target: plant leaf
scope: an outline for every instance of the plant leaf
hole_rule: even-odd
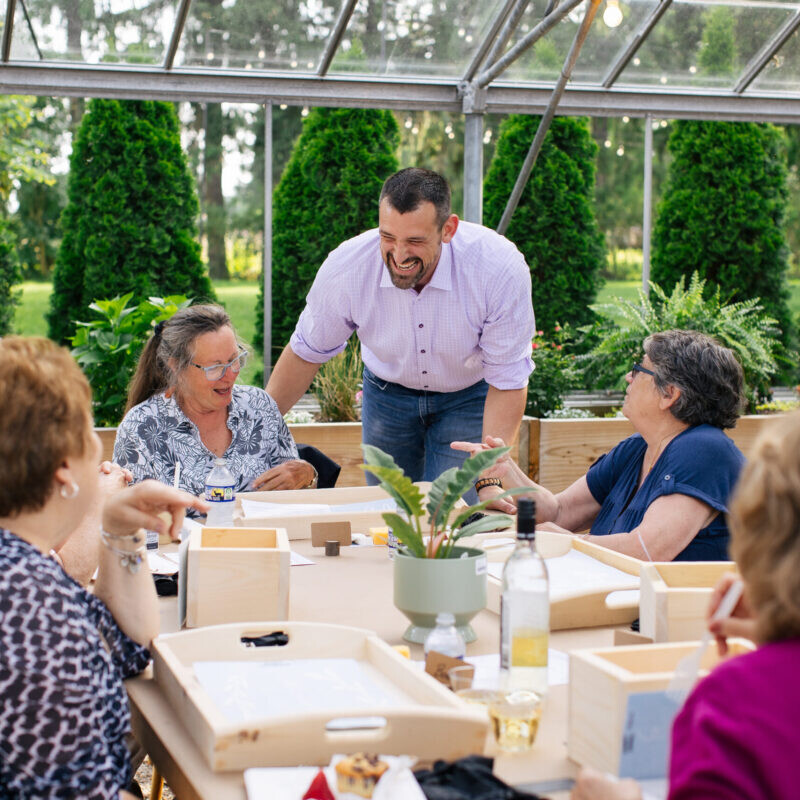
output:
[[[409,522],[393,512],[386,512],[381,515],[401,543],[411,551],[415,557],[425,558],[425,549],[421,533],[412,526]]]
[[[418,519],[423,516],[423,496],[420,490],[403,472],[398,466],[392,457],[375,446],[364,444],[362,448],[365,462],[360,468],[373,474],[379,479],[381,487],[394,498],[400,508],[406,512],[410,518]]]

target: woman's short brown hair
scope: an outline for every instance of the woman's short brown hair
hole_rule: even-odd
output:
[[[747,587],[748,598],[756,615],[759,638],[763,641],[773,641],[800,636],[800,411],[771,423],[758,439],[750,459],[742,473],[730,509],[731,552]]]
[[[85,376],[67,351],[46,338],[13,336],[0,339],[0,396],[3,402],[0,417],[0,516],[13,517],[23,511],[36,511],[44,505],[53,490],[55,472],[67,457],[84,455],[89,444],[92,430],[91,411],[91,391]]]

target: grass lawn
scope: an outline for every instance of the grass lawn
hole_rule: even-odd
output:
[[[250,345],[255,329],[254,313],[259,285],[255,282],[219,281],[213,284],[218,298],[230,315],[241,338]],[[46,335],[47,327],[45,316],[47,312],[51,287],[50,283],[27,282],[22,284],[22,300],[16,310],[14,327],[16,332],[25,335]],[[635,300],[640,283],[636,281],[609,281],[598,294],[597,303],[610,303],[615,296]],[[793,317],[800,313],[800,281],[790,281],[790,295],[789,304]],[[260,358],[252,357],[242,374],[242,381],[248,384],[260,367]]]

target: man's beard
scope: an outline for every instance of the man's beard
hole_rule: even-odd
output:
[[[392,254],[387,254],[385,261],[385,265],[390,275],[391,281],[396,288],[407,289],[415,287],[422,278],[428,273],[430,265],[424,264],[421,259],[416,258],[411,262],[417,266],[416,270],[405,272],[399,274],[395,271],[397,264]]]

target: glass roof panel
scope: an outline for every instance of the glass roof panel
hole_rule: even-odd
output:
[[[459,77],[463,74],[505,0],[378,0],[359,0],[331,67],[331,73]]]
[[[796,95],[800,89],[800,31],[796,31],[773,57],[767,65],[751,84],[746,91],[767,92],[790,92]]]
[[[337,0],[308,0],[298,3],[293,0],[193,0],[175,61],[175,66],[216,66],[234,69],[278,70],[305,73],[314,72],[337,19],[341,3]]]
[[[711,0],[675,0],[617,81],[617,86],[643,86],[658,85],[680,87],[732,88],[750,61],[779,28],[794,12],[795,4],[770,0],[715,2]]]
[[[105,63],[158,64],[162,62],[174,20],[176,0],[94,0],[90,3],[73,0],[28,0],[26,6],[30,20],[30,26],[19,2],[16,9],[11,53],[11,60],[38,60],[37,44],[44,60],[83,62],[89,64]]]
[[[572,83],[600,84],[609,68],[625,48],[642,22],[650,15],[659,0],[632,0],[618,3],[622,14],[622,22],[613,29],[603,22],[604,4],[600,8],[584,43],[573,71]],[[577,7],[506,70],[497,80],[532,81],[556,81],[589,4],[583,3]],[[520,23],[515,40],[521,39],[542,20],[544,5],[541,1],[531,3]]]

